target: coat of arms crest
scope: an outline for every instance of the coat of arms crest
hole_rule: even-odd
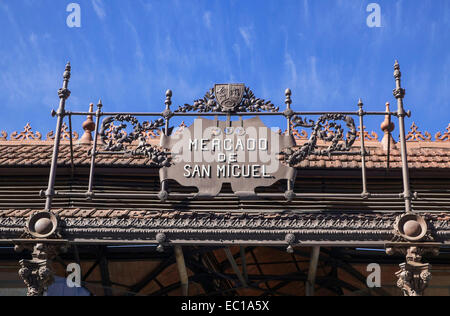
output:
[[[216,99],[218,103],[224,111],[232,111],[240,104],[243,97],[245,86],[244,84],[216,84],[214,89],[215,93]]]

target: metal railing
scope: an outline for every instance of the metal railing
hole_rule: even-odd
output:
[[[362,194],[298,193],[294,193],[292,181],[288,180],[286,192],[274,193],[256,193],[253,198],[276,197],[285,197],[288,201],[294,198],[323,197],[358,197],[362,199],[377,198],[398,198],[404,200],[406,213],[412,212],[411,205],[411,200],[414,196],[411,192],[409,174],[404,120],[406,116],[411,116],[410,112],[405,112],[403,105],[403,99],[406,91],[401,87],[401,76],[399,64],[396,60],[394,76],[397,84],[394,93],[398,107],[397,111],[371,112],[363,110],[363,103],[359,99],[358,106],[358,111],[338,112],[301,112],[291,110],[291,92],[288,88],[285,93],[286,97],[285,103],[287,108],[282,112],[277,110],[268,112],[253,111],[245,112],[222,112],[212,111],[208,112],[202,111],[193,113],[182,111],[170,111],[172,93],[169,89],[166,94],[165,107],[164,112],[101,112],[103,102],[99,101],[96,112],[73,112],[65,110],[66,101],[70,95],[68,88],[71,66],[67,63],[63,78],[63,86],[58,92],[60,100],[58,111],[52,111],[52,115],[57,117],[56,132],[47,191],[41,191],[41,196],[46,198],[45,210],[51,210],[53,198],[57,196],[64,197],[83,197],[90,199],[97,197],[108,198],[157,197],[163,200],[174,198],[191,198],[194,194],[184,193],[168,193],[167,184],[164,180],[161,184],[161,192],[145,194],[114,194],[95,192],[94,185],[96,158],[100,155],[111,154],[115,155],[129,153],[125,151],[104,151],[98,150],[100,119],[104,117],[115,117],[119,116],[136,117],[158,117],[163,120],[158,122],[158,126],[163,127],[164,134],[168,134],[171,117],[184,117],[201,116],[226,117],[229,121],[231,116],[235,117],[254,116],[282,116],[286,118],[287,124],[287,131],[291,135],[293,126],[304,126],[317,128],[303,120],[300,116],[319,116],[323,119],[331,120],[336,119],[342,120],[355,115],[359,118],[360,146],[359,151],[349,150],[356,147],[349,146],[342,150],[330,150],[322,154],[329,155],[361,155],[361,162]],[[368,116],[383,116],[387,117],[390,124],[392,116],[397,117],[399,122],[401,151],[403,188],[403,193],[372,193],[368,190],[367,183],[366,157],[369,155],[366,149],[364,137],[365,133],[364,118]],[[72,134],[72,116],[95,116],[95,132],[92,145],[88,187],[86,192],[82,193],[76,192],[55,192],[55,180],[63,120],[67,116],[69,124],[71,167],[73,172],[75,167]],[[306,148],[305,156],[321,153],[314,150],[312,144],[310,148]],[[356,132],[354,122],[350,134],[353,139],[352,145],[356,138]],[[390,144],[388,144],[387,153],[387,168],[389,168]],[[219,197],[230,197],[228,193],[221,193]],[[391,138],[389,129],[389,143]]]

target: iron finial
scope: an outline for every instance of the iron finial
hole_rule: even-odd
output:
[[[103,105],[102,102],[102,101],[100,98],[97,105],[98,110],[99,109],[101,109]]]
[[[67,63],[65,67],[65,71],[63,75],[63,78],[66,80],[70,79],[71,73],[71,67],[70,62],[67,62]]]
[[[361,109],[363,106],[363,102],[361,98],[359,98],[358,105]]]
[[[396,89],[393,90],[394,97],[397,99],[403,99],[405,95],[405,88],[404,90],[401,86],[401,75],[400,66],[397,59],[396,59],[394,67],[395,71],[394,72],[394,76],[396,83]]]
[[[359,110],[358,112],[359,116],[363,116],[364,115],[363,106],[364,105],[362,100],[363,99],[359,98],[358,103]]]
[[[169,108],[172,103],[171,99],[172,97],[172,89],[171,91],[170,89],[166,91],[166,98],[165,102],[166,108]]]
[[[395,69],[394,73],[394,77],[397,79],[400,79],[401,77],[400,66],[397,59],[396,61],[395,59],[394,69]]]
[[[291,89],[287,88],[285,91],[285,95],[287,96],[291,96],[291,92],[292,94]]]
[[[285,91],[286,100],[285,101],[286,105],[289,107],[292,103],[291,97],[292,93],[290,89],[288,87]]]

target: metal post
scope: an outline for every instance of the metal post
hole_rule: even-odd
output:
[[[248,283],[248,276],[246,260],[245,246],[240,246],[240,252],[242,267],[242,273],[244,278]]]
[[[174,248],[177,265],[180,279],[181,287],[183,296],[188,296],[189,290],[189,285],[188,276],[185,263],[183,252],[181,246],[177,245]]]
[[[169,136],[169,122],[170,118],[173,114],[171,110],[170,111],[170,106],[172,103],[171,98],[173,94],[171,90],[170,89],[166,91],[165,107],[166,106],[165,110],[162,114],[165,120],[165,124],[164,133],[167,136]],[[159,194],[159,197],[162,202],[166,201],[168,197],[168,181],[162,181],[161,184],[161,190]]]
[[[165,119],[165,135],[168,136],[169,128],[169,121],[172,113],[170,109],[170,105],[172,104],[171,98],[172,96],[172,92],[171,90],[167,90],[166,92],[166,96],[165,105],[166,107],[164,112],[163,115]]]
[[[248,285],[237,264],[229,248],[227,246],[224,250],[228,260],[229,261],[231,265],[233,270],[237,276],[240,282],[242,287],[248,287]]]
[[[70,113],[68,116],[69,118],[69,131],[70,149],[71,169],[71,178],[75,177],[74,176],[74,168],[75,170],[74,163],[74,153],[73,148],[72,125],[72,121]]]
[[[362,197],[364,198],[368,196],[367,186],[366,167],[366,160],[365,141],[365,137],[364,132],[365,132],[363,119],[364,115],[363,107],[363,103],[361,99],[359,99],[358,105],[359,109],[358,114],[359,112],[360,132],[361,156],[362,183],[363,187]]]
[[[403,104],[403,99],[405,95],[405,89],[401,88],[401,76],[400,67],[398,61],[396,60],[394,68],[394,77],[396,81],[396,89],[393,90],[393,96],[397,99],[398,107],[399,126],[401,149],[402,166],[403,184],[404,188],[403,197],[405,201],[405,211],[408,213],[412,212],[411,205],[411,197],[410,184],[408,163],[407,154],[407,149],[405,133],[405,126],[404,117],[407,115],[404,109]]]
[[[292,112],[291,106],[292,102],[291,97],[292,93],[290,89],[286,89],[285,92],[286,99],[285,100],[286,107],[287,131],[288,135],[291,135],[291,114],[292,116],[291,110]]]
[[[57,163],[61,134],[61,129],[63,120],[65,113],[65,101],[69,98],[70,94],[70,90],[68,90],[68,86],[71,73],[71,67],[69,61],[66,65],[64,74],[63,75],[63,84],[62,88],[58,90],[58,95],[60,99],[59,107],[56,113],[57,117],[56,131],[51,165],[48,186],[47,190],[45,194],[46,198],[45,210],[50,210],[52,206],[52,201],[54,193],[54,188],[56,175]]]
[[[317,270],[320,253],[320,247],[317,246],[312,248],[311,258],[310,263],[307,282],[305,289],[306,289],[306,296],[314,296],[315,284]]]
[[[291,107],[292,102],[291,97],[292,93],[290,89],[289,88],[285,90],[285,92],[286,100],[285,98],[286,109],[284,113],[287,120],[287,135],[292,135],[291,126],[291,118],[293,114]],[[288,179],[287,182],[287,191],[291,191],[292,189],[292,183],[290,179]]]
[[[390,166],[390,151],[392,134],[391,133],[391,116],[389,113],[388,118],[388,139],[387,156],[387,172],[389,172]],[[387,103],[386,102],[388,112],[390,113],[389,105],[391,104]]]
[[[100,99],[99,102],[97,106],[96,117],[96,124],[94,137],[93,146],[91,154],[91,162],[89,178],[88,192],[87,192],[89,195],[92,194],[94,175],[95,165],[95,161],[97,148],[98,134],[100,122],[101,110],[102,106],[102,102]]]

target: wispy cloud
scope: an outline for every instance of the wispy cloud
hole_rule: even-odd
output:
[[[37,35],[33,32],[32,32],[29,37],[29,39],[30,43],[35,45],[36,44],[37,44],[38,39]]]
[[[141,45],[141,41],[138,33],[135,26],[131,23],[129,19],[125,19],[126,24],[127,24],[131,31],[135,42],[136,47],[135,51],[135,55],[138,67],[141,72],[145,69],[144,68],[143,64],[145,56]]]
[[[308,0],[303,0],[303,14],[305,22],[308,24],[309,18],[309,5]]]
[[[212,27],[211,20],[212,13],[210,11],[206,11],[203,15],[203,20],[207,28],[210,29]]]
[[[252,42],[251,33],[250,35],[251,29],[248,27],[240,27],[239,30],[241,35],[244,40],[245,43],[248,48],[251,48],[252,46]]]
[[[98,17],[102,20],[106,17],[106,14],[102,0],[93,0],[92,2],[93,8]]]
[[[290,54],[287,52],[285,52],[285,65],[290,76],[289,82],[290,80],[290,85],[295,86],[297,86],[298,82],[298,78],[297,69],[295,64],[292,58],[291,54]]]

